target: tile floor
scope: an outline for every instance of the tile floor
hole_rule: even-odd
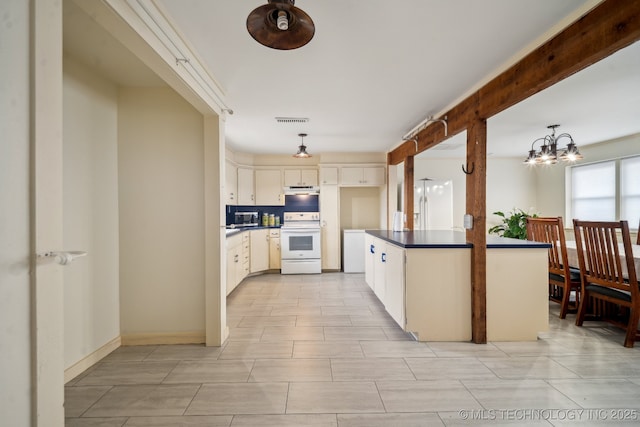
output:
[[[581,328],[574,326],[574,314],[560,321],[556,304],[550,304],[550,329],[535,342],[490,343],[486,345],[437,342],[414,342],[393,323],[360,274],[329,274],[302,276],[263,275],[246,279],[228,299],[228,323],[231,335],[222,349],[192,345],[121,347],[66,385],[66,426],[422,426],[502,424],[521,425],[610,425],[622,423],[640,424],[640,344],[633,349],[624,349],[622,331],[594,321]]]

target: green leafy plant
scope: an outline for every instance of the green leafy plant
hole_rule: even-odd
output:
[[[520,209],[515,209],[507,214],[506,213],[499,211],[492,213],[502,218],[502,223],[489,229],[489,234],[496,234],[502,237],[513,238],[524,240],[527,238],[526,225],[526,217],[537,217],[538,215],[534,214],[530,214]]]

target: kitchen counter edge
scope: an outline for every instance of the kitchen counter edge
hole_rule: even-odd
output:
[[[237,234],[244,231],[247,231],[263,229],[281,229],[281,226],[261,226],[239,227],[232,227],[226,226],[225,230],[226,232],[226,237],[229,237]]]
[[[437,249],[440,248],[472,248],[473,244],[467,241],[466,236],[466,232],[461,231],[435,230],[399,231],[385,230],[372,230],[366,229],[366,234],[379,238],[388,242],[406,249],[429,248]],[[500,237],[487,235],[487,249],[519,249],[550,248],[549,244],[539,242]]]

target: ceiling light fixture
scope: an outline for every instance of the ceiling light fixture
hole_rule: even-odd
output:
[[[556,124],[547,126],[547,128],[552,130],[551,134],[537,139],[533,141],[529,154],[523,163],[531,165],[549,165],[556,164],[558,159],[567,162],[573,162],[584,158],[580,153],[570,134],[564,133],[556,136],[555,131],[560,125]],[[564,151],[559,157],[557,154],[557,141],[562,138],[569,138],[570,141]],[[544,141],[538,152],[534,149],[535,143],[539,141]]]
[[[282,50],[291,50],[304,46],[313,38],[315,31],[315,27],[311,18],[302,10],[294,6],[295,0],[268,0],[268,4],[260,6],[252,11],[247,18],[246,25],[248,31],[251,36],[262,45],[275,49]]]
[[[293,157],[298,158],[307,158],[312,157],[312,155],[308,153],[307,154],[306,147],[304,144],[304,138],[308,135],[304,133],[297,134],[302,140],[301,144],[298,148],[298,149],[297,153],[293,155]]]

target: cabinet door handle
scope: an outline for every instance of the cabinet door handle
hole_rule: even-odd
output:
[[[372,243],[370,246],[370,253],[375,254],[375,247]]]
[[[382,253],[381,256],[381,260],[382,262],[386,262],[386,253]]]

